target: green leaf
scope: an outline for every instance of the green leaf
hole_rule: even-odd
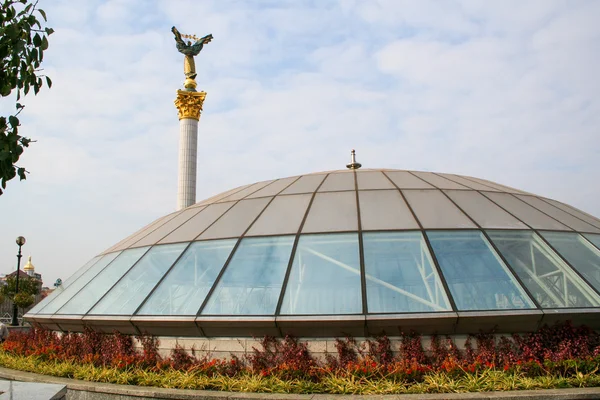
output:
[[[36,33],[33,38],[33,42],[34,46],[39,47],[40,47],[42,43],[42,39],[38,33]]]
[[[45,35],[42,39],[42,43],[41,48],[43,50],[47,50],[48,48],[48,41]]]
[[[13,129],[18,126],[19,126],[19,119],[16,117],[11,115],[10,117],[9,115],[9,123]]]
[[[38,9],[38,11],[42,16],[45,22],[47,22],[47,18],[46,14],[42,9]]]
[[[11,93],[12,89],[10,86],[10,84],[6,84],[6,83],[1,87],[0,91],[0,95],[3,97],[7,96]]]
[[[45,31],[47,35],[50,35],[55,32],[54,31],[52,28],[45,28]]]
[[[19,169],[18,167],[17,173],[21,181],[26,179],[26,172],[25,168],[20,167]]]
[[[46,76],[45,79],[46,77],[46,82],[48,86],[48,88],[51,88],[52,86],[52,82],[50,78]]]

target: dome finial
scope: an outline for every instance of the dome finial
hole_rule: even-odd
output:
[[[33,264],[32,263],[32,257],[30,256],[29,255],[27,264],[24,266],[23,270],[29,274],[31,272],[32,274],[35,270],[35,268]]]
[[[353,148],[351,151],[351,163],[347,164],[346,166],[347,168],[352,170],[361,168],[362,165],[360,163],[356,162],[355,155],[355,151]]]

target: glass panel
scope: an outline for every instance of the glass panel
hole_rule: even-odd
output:
[[[361,215],[362,229],[367,230],[394,229],[420,229],[417,223],[401,195],[397,190],[378,190],[376,191],[359,191],[359,195]]]
[[[210,239],[231,238],[241,236],[264,208],[271,198],[259,198],[255,199],[243,200],[239,202],[228,211],[218,220],[197,238],[200,240]]]
[[[554,218],[558,220],[562,223],[577,231],[597,233],[600,233],[600,229],[597,228],[555,207],[536,197],[521,195],[515,195],[519,198],[534,207]]]
[[[41,314],[53,314],[67,302],[100,272],[116,258],[121,252],[114,252],[116,253],[111,253],[104,256],[69,286],[63,290],[59,296],[58,296],[39,312]]]
[[[219,200],[218,202],[239,200],[249,195],[254,193],[273,182],[273,180],[268,181],[259,182],[252,185],[229,196]]]
[[[440,189],[469,189],[464,186],[435,174],[431,172],[413,172],[413,174],[433,185]]]
[[[502,228],[525,229],[529,229],[527,226],[491,201],[479,193],[474,191],[452,190],[444,191],[457,205],[483,228]]]
[[[322,232],[349,231],[358,229],[358,216],[356,204],[356,192],[316,193],[303,228],[303,232]]]
[[[194,242],[148,299],[137,314],[142,315],[196,315],[201,305],[228,257],[236,242],[235,238],[229,240]]]
[[[324,179],[326,175],[305,175],[295,182],[289,187],[284,190],[281,194],[288,194],[309,193],[313,193],[318,187]]]
[[[556,232],[541,232],[541,234],[567,261],[575,269],[598,291],[600,291],[600,251],[580,235],[576,233]]]
[[[164,217],[160,218],[153,223],[137,232],[121,242],[110,249],[111,252],[117,250],[122,250],[127,248],[162,225],[174,218],[180,213],[175,212]]]
[[[228,196],[238,192],[249,187],[253,185],[254,184],[248,184],[250,185],[246,185],[235,188],[218,194],[210,197],[197,203],[196,204],[196,205],[200,205],[209,204],[216,202]]]
[[[73,283],[97,262],[101,259],[102,256],[96,256],[91,260],[87,262],[84,266],[79,269],[72,275],[65,280],[63,282],[61,286],[64,288],[68,287]]]
[[[446,281],[457,306],[458,310],[488,310],[511,309],[525,309],[536,308],[532,302],[487,241],[480,231],[428,231],[427,235]]]
[[[476,228],[475,224],[447,198],[439,190],[404,190],[403,192],[407,200],[421,223],[425,229],[432,228]]]
[[[487,180],[473,177],[469,177],[470,180],[473,180],[487,186],[490,186],[496,189],[501,192],[516,193],[520,193],[527,194],[526,192],[504,185],[500,184]]]
[[[487,186],[479,182],[476,182],[470,179],[472,178],[451,174],[439,174],[442,176],[474,190],[491,191],[499,191],[491,186]]]
[[[183,251],[189,243],[179,243],[181,244],[162,245],[152,247],[123,277],[92,309],[88,314],[97,315],[132,315],[138,307]]]
[[[125,250],[111,263],[103,270],[87,285],[65,304],[56,314],[86,314],[94,305],[143,255],[148,249],[148,247]]]
[[[163,225],[131,246],[142,247],[156,244],[159,241],[186,222],[191,218],[200,212],[204,208],[197,207],[189,209],[183,210],[179,215]]]
[[[542,199],[545,201],[550,203],[556,207],[577,217],[583,220],[596,227],[600,228],[600,220],[586,213],[571,206],[554,200],[548,199]]]
[[[584,236],[590,241],[598,248],[600,249],[600,235],[596,234],[585,234]]]
[[[295,195],[278,196],[272,201],[246,234],[246,236],[268,235],[279,234],[293,234],[297,233],[300,225],[305,214],[312,195],[308,194]]]
[[[195,239],[215,221],[235,204],[234,202],[230,202],[226,203],[218,203],[209,205],[198,214],[183,224],[160,241],[160,244],[190,241]]]
[[[293,236],[279,237],[249,238],[243,239],[218,283],[208,302],[202,312],[203,315],[274,315],[289,260],[294,238]]]
[[[536,233],[529,231],[516,232],[512,231],[488,231],[489,236],[507,261],[538,302],[544,308],[593,307],[600,305],[600,298]]]
[[[291,178],[286,178],[275,181],[267,186],[248,196],[247,198],[253,198],[269,196],[274,196],[278,194],[284,189],[297,179],[297,177],[289,177]]]
[[[417,312],[440,311],[452,311],[441,281],[435,268],[421,232],[391,232],[389,233],[364,233],[363,238],[366,280],[368,312],[375,313]]]
[[[433,189],[434,187],[421,179],[413,175],[406,171],[385,171],[385,173],[394,183],[398,188],[403,189]]]
[[[329,314],[362,314],[362,302],[358,240],[358,233],[349,234],[301,235],[296,251],[281,309],[281,314],[288,315]]]
[[[569,228],[522,201],[512,195],[505,193],[492,193],[488,192],[483,194],[489,198],[510,213],[533,228],[538,229],[565,230],[570,230]]]
[[[390,181],[389,179],[380,172],[376,171],[357,171],[357,182],[359,190],[374,189],[395,189],[394,185]]]
[[[43,308],[52,301],[69,286],[81,276],[85,272],[95,264],[100,258],[100,255],[91,260],[82,267],[78,269],[75,273],[63,282],[61,286],[58,287],[26,313],[32,314],[36,314]]]
[[[330,173],[325,180],[319,189],[318,192],[338,191],[351,190],[355,190],[354,174],[351,172],[345,172],[341,173]]]

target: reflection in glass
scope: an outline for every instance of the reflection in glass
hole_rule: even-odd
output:
[[[148,249],[148,247],[129,249],[124,251],[106,268],[101,272],[81,291],[65,304],[61,309],[57,311],[57,314],[86,314],[89,310],[140,258]]]
[[[111,253],[104,256],[69,286],[62,291],[59,295],[40,311],[41,314],[53,314],[67,302],[100,272],[116,258],[121,252],[114,252],[116,253]]]
[[[35,314],[37,313],[57,297],[69,286],[74,282],[84,273],[96,263],[100,258],[100,256],[98,256],[87,262],[84,266],[80,268],[51,293],[26,313],[31,314]]]
[[[452,295],[459,310],[486,310],[509,309],[521,309],[536,308],[532,302],[487,241],[480,231],[428,231],[427,235]]]
[[[137,314],[142,315],[196,315],[201,305],[219,273],[236,242],[235,239],[226,240],[194,242],[152,294]]]
[[[249,238],[243,239],[233,256],[202,312],[203,315],[273,315],[276,307],[289,260],[294,238],[293,236]]]
[[[584,236],[591,242],[599,249],[600,249],[600,234],[585,234]]]
[[[92,309],[88,314],[101,315],[131,315],[149,293],[159,280],[173,264],[177,258],[189,243],[180,243],[169,245],[160,245],[152,247],[123,277]]]
[[[576,233],[558,232],[541,232],[541,235],[566,259],[568,263],[580,273],[596,290],[600,290],[600,250],[594,246],[580,235]]]
[[[491,239],[507,261],[541,306],[545,308],[592,307],[600,305],[600,298],[538,235],[530,231],[489,231],[488,233]]]
[[[301,235],[296,251],[281,309],[281,314],[294,315],[305,314],[351,314],[362,313],[361,285],[358,243],[358,233],[336,234]]]
[[[420,232],[392,232],[388,233],[365,233],[363,236],[368,312],[375,313],[446,311],[452,310],[440,279],[434,266],[426,244]]]

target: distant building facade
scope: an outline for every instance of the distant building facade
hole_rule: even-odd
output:
[[[35,297],[35,302],[24,310],[19,308],[19,319],[21,319],[24,312],[26,313],[45,297],[50,289],[42,287],[42,275],[35,272],[35,268],[32,262],[32,258],[30,255],[27,263],[19,272],[19,279],[33,278],[38,281],[38,293]],[[5,298],[0,304],[0,321],[5,322],[10,322],[12,318],[13,308],[13,303],[11,299]],[[6,281],[10,277],[16,276],[17,271],[14,271],[9,274],[0,276],[0,285],[6,285]]]

